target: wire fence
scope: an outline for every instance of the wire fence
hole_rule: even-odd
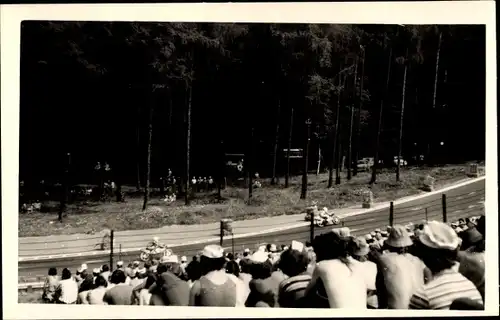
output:
[[[310,224],[282,231],[264,232],[284,225],[281,223],[261,225],[251,225],[233,229],[231,219],[221,223],[219,228],[213,227],[203,232],[208,235],[217,240],[211,242],[221,244],[228,252],[241,252],[246,249],[254,250],[260,246],[270,243],[278,245],[289,245],[293,240],[303,242],[311,241],[317,235],[331,231],[333,227],[345,226],[350,228],[353,235],[360,236],[371,232],[378,228],[385,228],[396,224],[400,225],[417,224],[432,220],[436,220],[450,223],[466,217],[477,216],[484,214],[484,208],[485,190],[483,185],[480,189],[461,193],[450,192],[431,196],[414,201],[412,205],[390,203],[389,207],[368,213],[344,218],[340,225],[336,226],[319,227],[315,225],[313,215]],[[74,240],[64,244],[57,240],[24,242],[25,248],[19,248],[19,256],[26,256],[35,254],[53,244],[57,244],[58,254],[71,253],[76,252],[80,255],[95,254],[96,250],[101,250],[103,255],[109,256],[109,264],[112,269],[115,262],[122,260],[122,257],[130,257],[136,254],[138,260],[140,255],[136,252],[131,254],[130,249],[136,247],[139,239],[149,235],[153,237],[158,233],[140,233],[117,237],[112,229],[108,235],[97,235]],[[176,255],[189,257],[199,254],[208,241],[201,239],[197,231],[188,232],[175,230],[169,233],[178,235],[178,239],[182,239],[182,243],[172,245],[172,250]],[[243,237],[239,237],[234,232],[244,233],[254,227],[262,227],[262,233]],[[89,240],[95,241],[95,245],[89,244]]]

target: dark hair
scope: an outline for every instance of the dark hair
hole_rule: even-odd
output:
[[[111,271],[110,270],[110,269],[108,265],[106,264],[102,265],[102,268],[101,268],[103,272]]]
[[[199,261],[194,260],[188,264],[186,268],[187,275],[189,280],[194,281],[200,279],[201,275],[201,266]]]
[[[196,255],[192,257],[192,261],[197,262],[198,261],[198,257]]]
[[[50,269],[49,267],[48,274],[50,276],[56,276],[57,274],[57,269],[53,267],[51,267]]]
[[[201,256],[200,261],[202,275],[206,275],[208,273],[212,271],[222,270],[224,268],[226,261],[225,257],[217,258],[208,258],[204,256]]]
[[[247,257],[249,254],[249,252],[244,252],[243,255],[243,257]]]
[[[483,239],[485,239],[485,217],[483,214],[477,221],[476,229],[483,235]]]
[[[271,248],[271,244],[267,244],[266,247],[266,251],[269,252]]]
[[[306,247],[311,247],[312,245],[313,244],[309,241],[306,241],[305,244]]]
[[[160,263],[157,268],[157,270],[156,270],[158,275],[162,275],[161,274],[168,271],[169,270],[169,266],[168,265],[164,263]]]
[[[430,248],[420,243],[416,243],[418,248],[415,252],[416,254],[424,263],[433,274],[435,274],[447,269],[451,268],[457,261],[458,249],[454,250],[442,249],[438,249]]]
[[[317,262],[325,260],[329,260],[338,259],[347,264],[348,263],[347,258],[349,254],[349,245],[351,238],[346,238],[340,237],[337,233],[331,232],[321,234],[315,237],[312,244],[314,250],[316,255]]]
[[[289,249],[285,251],[281,254],[280,260],[278,263],[278,267],[283,273],[289,277],[295,276],[306,271],[308,264],[308,259],[306,255],[296,250]]]
[[[251,273],[253,279],[266,279],[270,277],[272,272],[273,266],[269,261],[267,261],[263,263],[252,263],[250,266],[250,275]]]
[[[111,276],[111,283],[116,284],[125,283],[126,279],[126,277],[125,272],[120,269],[118,269],[114,271]]]
[[[234,260],[234,256],[233,253],[229,253],[228,252],[227,257],[229,260]]]
[[[95,286],[98,287],[107,287],[107,281],[103,276],[99,275],[98,275],[95,280]]]
[[[68,268],[64,268],[62,271],[61,280],[63,280],[70,279],[71,277],[71,272]]]
[[[250,274],[251,272],[251,267],[252,263],[246,259],[244,259],[240,261],[240,264],[241,272],[244,273]]]
[[[144,268],[147,270],[151,267],[151,263],[148,261],[147,260],[144,264]]]
[[[228,262],[227,261],[226,268],[226,273],[232,274],[238,277],[240,272],[240,270],[239,266],[237,262],[233,260],[232,260]]]

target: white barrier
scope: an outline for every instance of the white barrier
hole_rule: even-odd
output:
[[[365,191],[363,195],[363,199],[362,208],[371,208],[373,204],[373,193],[370,191]]]

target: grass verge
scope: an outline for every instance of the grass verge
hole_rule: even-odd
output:
[[[19,215],[19,237],[99,232],[106,227],[117,231],[156,228],[167,225],[177,225],[200,224],[215,222],[223,218],[239,220],[300,213],[313,201],[317,201],[319,207],[325,206],[333,209],[362,204],[364,191],[369,190],[373,192],[375,202],[385,202],[420,193],[424,176],[429,175],[435,178],[435,187],[439,188],[465,178],[466,165],[449,165],[447,166],[430,168],[426,167],[402,169],[400,182],[396,182],[394,170],[385,170],[378,174],[376,184],[369,186],[370,173],[362,172],[347,182],[343,171],[341,184],[327,189],[328,174],[309,175],[308,192],[307,200],[300,200],[301,177],[291,177],[290,188],[284,189],[282,180],[277,186],[270,186],[268,181],[262,181],[262,188],[254,189],[252,200],[248,202],[248,193],[246,189],[229,187],[222,192],[223,201],[219,202],[213,194],[199,194],[192,201],[190,206],[184,206],[182,199],[172,204],[166,204],[157,197],[150,200],[148,208],[144,213],[142,209],[142,198],[129,196],[125,203],[110,202],[106,203],[87,202],[68,205],[67,214],[62,224],[57,221],[57,213],[35,213]],[[57,205],[49,203],[45,206]]]

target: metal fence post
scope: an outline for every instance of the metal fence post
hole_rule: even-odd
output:
[[[123,245],[119,244],[119,261],[123,260],[122,259],[121,256],[122,250],[122,246]]]
[[[223,244],[224,230],[223,222],[221,219],[220,224],[220,246],[224,245]]]
[[[443,222],[446,223],[447,221],[447,211],[446,198],[446,194],[442,194],[442,206],[443,218]]]
[[[389,225],[392,226],[393,226],[394,220],[394,206],[393,202],[390,202],[390,206]]]
[[[314,237],[315,221],[315,216],[314,211],[313,209],[311,213],[311,217],[310,234],[310,241],[312,244]]]
[[[425,208],[425,219],[427,223],[428,220],[428,208]]]
[[[113,266],[114,266],[113,262],[114,246],[114,230],[111,230],[110,237],[110,270],[113,271]]]

